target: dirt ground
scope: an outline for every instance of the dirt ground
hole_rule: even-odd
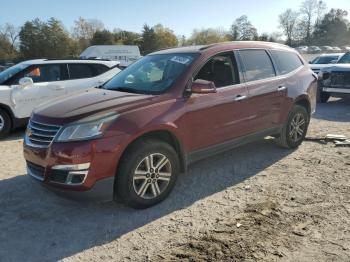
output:
[[[22,156],[22,142],[23,130],[0,142],[0,261],[148,261],[350,261],[350,147],[336,148],[333,143],[325,144],[307,141],[297,150],[286,150],[276,147],[271,138],[230,151],[192,165],[187,173],[181,175],[173,193],[162,203],[146,210],[134,210],[117,203],[82,203],[61,198],[39,186],[26,176],[24,160]],[[310,125],[308,136],[323,136],[330,133],[347,135],[350,139],[350,100],[333,100],[327,104],[319,105]]]

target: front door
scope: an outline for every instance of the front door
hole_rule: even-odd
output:
[[[233,52],[216,55],[205,64],[194,78],[194,80],[201,79],[214,82],[217,89],[217,93],[207,94],[193,94],[186,100],[186,111],[185,120],[187,128],[186,144],[189,151],[195,151],[226,142],[239,137],[245,135],[249,126],[249,116],[247,112],[248,102],[248,96],[245,85],[240,83],[236,63]]]

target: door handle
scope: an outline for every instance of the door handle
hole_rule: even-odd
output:
[[[243,95],[237,95],[234,99],[234,101],[241,101],[247,98],[247,96]]]
[[[285,86],[279,86],[277,89],[277,91],[280,91],[278,92],[286,90],[288,88]]]

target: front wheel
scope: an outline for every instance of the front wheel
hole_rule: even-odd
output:
[[[154,205],[162,201],[169,195],[175,184],[179,171],[179,162],[178,157],[174,149],[168,144],[164,142],[151,139],[153,140],[139,141],[131,145],[121,160],[120,167],[118,170],[116,182],[117,197],[121,197],[124,203],[135,208],[146,208]]]
[[[298,105],[294,105],[289,115],[287,122],[283,126],[280,135],[277,139],[277,143],[281,146],[287,148],[295,148],[299,146],[303,141],[306,135],[310,119],[310,117],[305,107]]]
[[[0,109],[0,139],[6,137],[10,131],[11,129],[11,119],[9,115],[4,110]]]

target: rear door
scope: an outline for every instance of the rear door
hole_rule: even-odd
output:
[[[185,118],[187,129],[186,143],[189,151],[195,151],[226,142],[235,138],[245,135],[249,126],[249,113],[247,110],[249,103],[247,99],[248,95],[245,85],[240,82],[237,65],[233,52],[230,52],[217,55],[213,57],[202,66],[198,73],[195,74],[193,80],[201,79],[213,82],[217,89],[217,93],[207,94],[193,94],[186,100],[186,113]]]
[[[263,49],[246,49],[238,51],[239,57],[242,64],[244,77],[249,95],[250,106],[249,109],[251,122],[250,131],[252,133],[261,131],[275,127],[278,123],[280,113],[283,102],[286,95],[286,88],[283,84],[283,80],[277,77],[277,73],[274,67],[269,53]]]

